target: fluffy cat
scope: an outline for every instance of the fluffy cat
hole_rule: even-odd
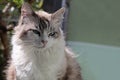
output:
[[[13,44],[11,59],[11,63],[7,71],[7,80],[82,80],[80,71],[80,67],[73,56],[72,52],[69,51],[67,47],[66,49],[63,33],[61,29],[63,17],[65,10],[65,8],[62,8],[55,12],[56,13],[50,14],[43,11],[35,12],[34,12],[31,7],[28,3],[24,3],[22,6],[21,10],[21,14],[20,19],[18,25],[15,29],[15,32],[12,38],[12,46]]]

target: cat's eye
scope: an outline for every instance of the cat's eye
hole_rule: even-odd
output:
[[[32,30],[34,33],[39,35],[40,37],[40,32],[36,30]]]
[[[53,37],[57,37],[58,35],[58,33],[56,32],[52,32],[48,34],[48,37],[51,37],[49,36]]]
[[[36,34],[40,36],[40,32],[37,30],[32,29],[28,30],[31,31]]]

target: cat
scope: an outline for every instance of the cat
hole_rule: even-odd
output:
[[[12,51],[10,64],[7,70],[7,80],[82,80],[81,71],[80,67],[78,63],[75,59],[74,55],[65,45],[64,35],[62,29],[61,31],[62,22],[64,17],[65,8],[64,7],[51,14],[43,11],[34,12],[32,8],[29,3],[24,3],[21,8],[21,14],[20,19],[17,26],[15,28],[15,32],[12,38],[12,44],[13,46]]]

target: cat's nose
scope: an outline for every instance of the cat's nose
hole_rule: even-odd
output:
[[[46,45],[48,41],[46,40],[41,40],[41,42],[45,45]]]

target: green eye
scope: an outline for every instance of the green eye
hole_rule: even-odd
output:
[[[52,36],[53,37],[57,37],[58,33],[56,32],[51,32],[48,36],[48,37]]]
[[[37,30],[31,29],[28,31],[31,31],[40,36],[40,32]]]

